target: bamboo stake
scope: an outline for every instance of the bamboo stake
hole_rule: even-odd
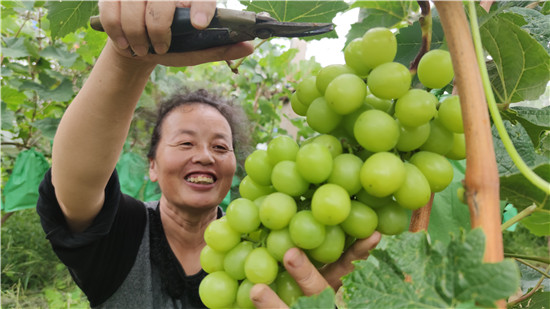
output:
[[[452,58],[453,66],[455,70],[455,82],[460,98],[465,132],[466,146],[466,163],[465,188],[470,214],[472,228],[481,227],[485,233],[486,241],[484,260],[488,262],[498,262],[503,260],[503,252],[499,200],[499,177],[493,145],[488,111],[470,30],[462,2],[454,1],[434,1],[435,5],[441,18],[442,25]]]

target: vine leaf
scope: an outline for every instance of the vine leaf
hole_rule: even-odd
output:
[[[351,8],[360,8],[360,21],[352,25],[347,38],[346,45],[354,39],[357,38],[362,37],[367,30],[374,27],[399,28],[413,21],[409,21],[410,13],[418,11],[419,7],[416,1],[357,1],[352,4]]]
[[[66,35],[75,31],[81,27],[87,27],[90,16],[94,15],[98,13],[98,6],[97,1],[49,1],[46,5],[48,11],[48,15],[47,17],[50,22],[50,27],[52,39],[64,37]]]
[[[535,40],[531,35],[508,18],[504,18],[497,15],[487,20],[480,28],[480,34],[484,47],[493,59],[487,65],[489,76],[497,102],[506,104],[536,99],[543,94],[550,78],[549,72],[550,68],[550,57],[544,47]],[[483,10],[479,9],[477,14],[484,15]]]
[[[536,212],[525,218],[520,222],[527,228],[528,228],[531,233],[537,236],[550,236],[550,212]]]
[[[550,129],[550,106],[547,106],[541,109],[522,106],[515,106],[501,113],[504,117],[513,122],[519,122],[524,127],[536,149],[540,145],[541,137],[544,132]]]
[[[336,307],[334,306],[335,300],[335,294],[333,289],[328,288],[319,294],[309,297],[300,297],[296,302],[291,308],[294,309],[306,309],[310,308],[327,309],[332,309]]]
[[[474,229],[455,238],[446,246],[439,242],[430,244],[426,232],[411,233],[407,232],[396,237],[385,250],[375,249],[370,253],[376,260],[370,259],[355,262],[355,270],[344,278],[344,299],[349,308],[427,308],[472,307],[473,303],[483,306],[493,306],[496,300],[505,298],[514,293],[519,286],[520,280],[518,267],[513,260],[507,260],[497,263],[483,263],[485,237],[481,229]]]
[[[282,22],[302,22],[331,23],[337,13],[347,10],[348,4],[344,1],[294,1],[290,0],[282,1],[276,0],[274,1],[241,1],[241,3],[247,7],[247,10],[258,13],[263,12],[267,13],[272,17]],[[336,31],[332,31],[325,34],[303,38],[305,41],[309,40],[325,38],[337,38]]]

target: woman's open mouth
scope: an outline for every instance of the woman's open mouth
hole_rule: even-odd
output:
[[[215,182],[216,180],[215,176],[205,173],[193,173],[186,176],[185,180],[191,183],[198,184],[211,184]]]

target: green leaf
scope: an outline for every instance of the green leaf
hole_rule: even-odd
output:
[[[74,94],[73,85],[71,81],[65,78],[55,89],[51,89],[47,88],[40,84],[34,82],[26,81],[21,85],[21,89],[26,90],[31,90],[36,91],[40,99],[46,101],[50,101],[66,102],[72,99]]]
[[[60,118],[51,118],[47,117],[39,120],[33,121],[32,126],[40,130],[45,137],[53,140],[54,137],[58,126],[60,122]]]
[[[532,295],[532,296],[525,300],[517,304],[510,309],[534,308],[538,308],[545,309],[549,308],[550,298],[550,292],[546,291],[539,290]]]
[[[493,306],[495,301],[507,297],[515,292],[519,285],[519,270],[513,260],[507,260],[497,263],[486,263],[482,261],[485,243],[484,235],[482,229],[475,229],[454,239],[446,246],[437,241],[431,244],[425,232],[414,233],[406,232],[392,239],[385,250],[375,249],[370,253],[375,258],[355,262],[355,270],[343,278],[344,290],[344,299],[349,308],[458,308],[470,308],[473,302],[482,306]]]
[[[2,102],[6,103],[8,108],[12,110],[16,110],[27,98],[24,93],[13,88],[8,86],[2,86],[1,89],[1,94]]]
[[[396,36],[398,47],[396,56],[394,61],[398,62],[408,67],[415,58],[420,50],[422,45],[422,32],[419,21],[415,21],[411,26],[400,29]],[[444,33],[441,24],[440,19],[435,16],[432,20],[432,38],[430,46],[431,49],[439,49],[445,42]]]
[[[46,5],[48,12],[47,18],[50,22],[50,28],[53,39],[63,37],[69,33],[73,32],[82,27],[86,27],[91,16],[97,14],[98,10],[97,1],[49,1]]]
[[[335,291],[331,288],[327,288],[319,294],[308,297],[303,296],[297,299],[297,301],[290,307],[293,309],[307,309],[311,308],[324,309],[335,309]]]
[[[331,23],[337,13],[345,11],[348,7],[345,1],[296,1],[288,0],[282,1],[276,0],[274,1],[240,1],[243,5],[247,6],[247,10],[255,12],[266,12],[272,17],[282,22],[302,22],[325,23]],[[303,40],[308,40],[326,38],[337,38],[336,32],[332,31],[325,34],[308,37],[304,37]]]
[[[360,21],[352,25],[347,37],[346,45],[354,39],[363,36],[365,32],[371,28],[377,27],[396,28],[401,28],[410,17],[412,13],[419,11],[419,7],[416,1],[357,1],[352,4],[351,8],[361,8],[360,15]]]
[[[493,59],[487,65],[490,79],[497,103],[511,103],[536,99],[546,90],[546,86],[550,78],[550,58],[546,50],[528,33],[508,19],[495,16],[486,21],[480,28],[480,33],[483,45]],[[478,10],[482,16],[482,10]]]
[[[77,53],[89,64],[94,64],[96,59],[99,55],[105,44],[107,39],[106,33],[98,31],[93,31],[89,27],[84,37],[84,40],[80,46],[77,50]]]
[[[547,106],[541,109],[521,106],[517,106],[500,113],[506,118],[511,121],[520,123],[527,132],[534,145],[538,148],[541,138],[541,136],[545,131],[550,130],[550,106]]]
[[[30,55],[30,54],[25,43],[25,38],[21,37],[17,38],[13,37],[7,37],[2,39],[2,42],[5,42],[5,46],[2,46],[1,51],[3,57],[18,58],[26,57]]]
[[[3,101],[1,103],[1,129],[4,130],[10,130],[14,127],[15,123],[15,119],[16,119],[14,111],[10,110],[7,108],[7,104]]]
[[[428,229],[431,241],[440,241],[444,243],[449,243],[451,239],[451,234],[458,235],[462,229],[468,230],[471,228],[470,219],[470,214],[468,206],[459,200],[457,192],[458,188],[463,187],[462,182],[465,177],[465,160],[461,161],[450,160],[453,167],[453,180],[446,189],[435,194],[432,207]]]
[[[503,121],[506,130],[515,148],[525,163],[531,167],[535,165],[537,161],[537,154],[535,153],[533,144],[527,132],[520,123],[513,124],[507,120]],[[505,148],[503,143],[495,126],[493,124],[492,129],[493,140],[499,173],[502,176],[513,174],[518,172],[518,170]]]
[[[536,211],[528,217],[521,220],[521,223],[533,234],[537,236],[550,236],[550,212],[546,211]]]
[[[69,67],[72,66],[75,61],[78,57],[79,56],[77,53],[67,52],[69,51],[62,49],[64,48],[57,48],[53,46],[50,45],[45,48],[40,52],[40,56],[44,57],[45,58],[52,58],[58,61],[61,65],[65,67]]]
[[[518,24],[521,28],[525,30],[546,49],[547,52],[550,52],[550,46],[547,45],[550,40],[550,16],[546,16],[539,12],[535,10],[521,7],[513,7],[508,10],[512,13],[509,13],[502,14],[503,18],[507,15],[516,15],[511,18],[516,18],[518,17],[522,19],[522,24]]]
[[[514,205],[520,211],[529,206],[535,204],[546,209],[550,209],[550,197],[541,190],[529,182],[521,173],[517,172],[517,173],[500,177],[500,197],[502,200],[506,200]],[[533,171],[547,181],[550,181],[550,162],[547,161],[533,168]]]

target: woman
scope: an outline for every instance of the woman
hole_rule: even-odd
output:
[[[236,59],[250,54],[253,49],[248,42],[201,51],[176,54],[166,54],[170,41],[170,25],[176,4],[190,6],[193,25],[199,29],[206,27],[214,14],[215,2],[190,1],[186,3],[150,1],[100,2],[100,19],[110,38],[86,82],[63,116],[54,141],[52,156],[52,167],[41,186],[38,207],[44,229],[56,253],[68,267],[75,280],[89,298],[92,307],[149,308],[190,308],[203,306],[197,294],[198,285],[205,274],[200,266],[199,253],[205,245],[203,235],[206,226],[213,220],[222,215],[217,206],[229,190],[235,169],[234,130],[231,120],[215,100],[203,95],[179,99],[159,120],[150,155],[150,178],[159,183],[163,195],[158,203],[150,205],[121,194],[115,168],[129,129],[134,110],[150,74],[157,65],[187,66],[212,61]],[[352,269],[351,261],[368,256],[368,251],[378,243],[380,234],[358,242],[347,251],[339,261],[327,267],[321,276],[299,249],[290,249],[285,256],[285,267],[294,277],[307,295],[318,293],[330,284],[336,289],[341,284],[340,277]],[[256,285],[251,292],[251,298],[258,308],[284,307],[284,303],[266,285]],[[148,46],[154,46],[156,55],[147,55]]]

